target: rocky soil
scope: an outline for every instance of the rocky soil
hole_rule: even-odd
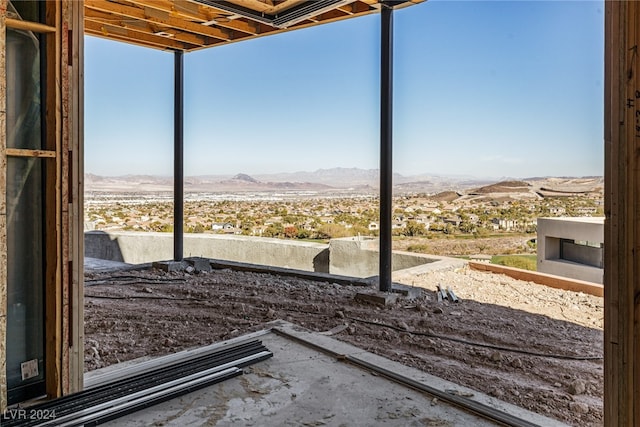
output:
[[[363,287],[323,283],[297,278],[224,270],[198,274],[170,273],[153,270],[87,274],[85,308],[85,364],[87,371],[142,356],[155,356],[226,339],[263,328],[265,323],[280,318],[316,331],[328,331],[337,327],[334,337],[373,352],[575,426],[600,426],[603,422],[603,298],[554,289],[497,275],[465,269],[455,271],[433,272],[414,276],[408,283],[423,289],[417,298],[382,307],[369,304],[354,298]],[[438,284],[451,288],[460,299],[458,303],[437,300],[435,291]]]

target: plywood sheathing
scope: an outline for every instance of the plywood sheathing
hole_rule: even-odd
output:
[[[605,299],[605,415],[604,424],[608,426],[640,426],[640,177],[640,51],[640,3],[607,1],[605,5],[605,241],[605,272],[604,277]]]

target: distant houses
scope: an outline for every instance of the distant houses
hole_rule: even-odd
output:
[[[549,208],[549,210],[550,214],[558,216],[563,215],[566,213],[566,209],[563,207],[557,206],[553,206]]]
[[[222,233],[227,233],[231,234],[236,232],[236,230],[233,224],[229,222],[216,222],[211,225],[211,230],[215,232]]]
[[[519,223],[519,220],[500,218],[493,218],[491,222],[494,230],[499,230],[510,231],[517,228]]]
[[[583,216],[591,216],[596,214],[597,212],[597,208],[592,206],[583,206],[575,208],[575,211],[578,215]]]
[[[323,238],[327,236],[358,235],[378,235],[382,227],[379,218],[379,204],[376,197],[368,196],[351,197],[275,200],[217,201],[213,202],[193,201],[186,205],[185,231],[191,233],[245,234],[269,237],[282,236],[289,238]],[[520,199],[503,195],[496,197],[487,193],[481,198],[474,198],[458,196],[453,200],[420,194],[399,196],[394,198],[394,208],[391,226],[394,235],[412,236],[446,234],[484,235],[488,233],[536,233],[536,217],[579,216],[603,215],[602,193],[598,192],[588,197],[584,195],[558,198]],[[86,221],[98,230],[115,229],[166,232],[172,231],[164,203],[155,202],[141,205],[120,203],[107,204],[99,200],[87,207]]]

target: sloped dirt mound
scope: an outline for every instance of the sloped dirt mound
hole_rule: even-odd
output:
[[[451,191],[444,191],[428,197],[432,200],[439,202],[451,202],[459,198],[460,196],[457,192]]]
[[[498,183],[487,186],[482,187],[469,191],[469,194],[479,194],[502,193],[506,193],[529,192],[531,188],[529,184],[523,181],[503,181]]]

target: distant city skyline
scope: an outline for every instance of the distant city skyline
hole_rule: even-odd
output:
[[[476,177],[603,176],[603,117],[604,41],[602,1],[430,1],[395,12],[394,171],[403,175],[467,175]],[[379,169],[379,15],[374,15],[185,54],[185,176],[283,173],[342,167]],[[85,83],[85,172],[108,176],[131,174],[172,175],[173,165],[173,54],[94,38],[86,36]]]

